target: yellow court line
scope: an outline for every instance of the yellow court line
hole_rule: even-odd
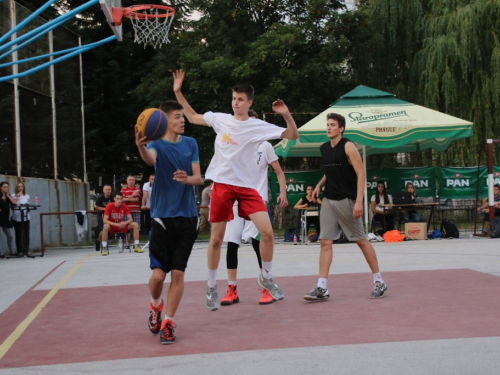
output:
[[[35,308],[28,316],[25,320],[18,325],[18,326],[12,333],[0,346],[0,361],[4,356],[10,349],[17,340],[24,332],[34,320],[42,310],[69,279],[83,264],[90,256],[86,256],[79,261],[59,282],[44,298]]]

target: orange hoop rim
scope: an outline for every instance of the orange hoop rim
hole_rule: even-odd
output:
[[[145,4],[140,5],[133,5],[125,8],[121,8],[122,16],[127,18],[132,19],[132,18],[141,20],[162,18],[173,17],[175,13],[175,9],[167,6],[161,5]],[[144,10],[149,10],[152,9],[157,9],[164,10],[166,13],[150,14],[138,12]]]

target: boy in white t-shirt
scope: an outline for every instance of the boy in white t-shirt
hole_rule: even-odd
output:
[[[212,127],[217,134],[215,142],[215,153],[204,176],[214,181],[211,200],[210,219],[212,226],[211,238],[207,253],[209,271],[206,300],[207,308],[212,311],[219,309],[219,300],[217,290],[216,276],[224,234],[227,222],[233,219],[233,202],[238,199],[239,217],[252,220],[261,235],[260,251],[262,259],[262,271],[257,280],[258,285],[267,290],[276,301],[284,298],[284,294],[272,278],[272,263],[274,234],[265,205],[257,190],[258,164],[254,162],[258,147],[264,141],[281,138],[298,139],[298,133],[296,124],[287,107],[280,99],[273,102],[272,109],[285,119],[287,126],[286,130],[258,119],[249,118],[248,112],[253,102],[253,87],[249,85],[238,85],[233,88],[232,105],[234,115],[219,113],[207,112],[203,115],[197,113],[189,104],[182,94],[181,89],[185,74],[182,70],[177,70],[174,74],[173,90],[179,103],[184,107],[185,114],[190,123]]]
[[[260,270],[262,270],[262,261],[260,255],[260,236],[258,230],[252,222],[243,219],[238,216],[238,204],[234,203],[233,210],[234,219],[228,222],[227,224],[223,242],[227,244],[226,261],[228,276],[228,290],[226,294],[220,301],[221,305],[229,305],[239,302],[237,283],[238,251],[242,239],[251,243],[256,255]],[[270,164],[276,173],[280,189],[280,193],[277,200],[281,208],[285,208],[288,204],[286,196],[286,183],[285,176],[279,163],[278,158],[272,146],[269,142],[265,141],[257,148],[257,153],[254,157],[257,162],[259,171],[256,177],[257,181],[257,190],[266,204],[268,203],[268,168]],[[262,305],[270,304],[276,301],[270,295],[267,289],[262,289],[262,296],[258,303]],[[254,118],[258,118],[257,113],[250,109],[249,116]]]

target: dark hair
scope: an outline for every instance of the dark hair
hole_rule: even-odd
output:
[[[251,117],[259,118],[258,114],[257,112],[253,110],[249,110],[248,112],[248,116]]]
[[[500,189],[500,184],[495,184],[494,187],[496,187]]]
[[[213,181],[209,179],[205,179],[204,184],[204,186],[209,186],[212,182],[213,184]]]
[[[121,196],[123,199],[123,194],[120,192],[116,192],[118,193],[115,193],[114,197],[119,196]]]
[[[378,187],[380,184],[383,185],[384,188],[382,193],[384,197],[384,204],[389,204],[389,200],[386,188],[384,181],[379,181],[377,184],[376,202],[376,204],[379,204],[380,202],[380,195],[378,191]]]
[[[9,185],[10,184],[6,181],[2,181],[1,183],[0,181],[0,188],[4,186],[5,184]]]
[[[238,93],[245,93],[247,96],[248,100],[253,100],[254,98],[254,89],[252,85],[246,84],[238,84],[232,88],[232,91]]]
[[[345,131],[345,117],[339,114],[335,113],[330,113],[328,114],[327,115],[327,122],[329,119],[336,120],[339,126],[339,128],[341,128],[343,127]],[[343,131],[342,132],[343,134]]]
[[[151,173],[150,173],[149,177],[154,176],[155,176],[155,172]]]
[[[162,102],[159,108],[162,111],[166,114],[168,115],[171,112],[175,110],[183,110],[183,107],[179,102],[171,100],[167,100],[169,101]]]
[[[111,187],[112,188],[111,184],[105,184],[104,183],[103,188],[107,186]]]

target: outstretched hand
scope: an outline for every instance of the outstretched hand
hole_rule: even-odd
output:
[[[289,113],[289,109],[288,108],[282,100],[278,98],[277,100],[273,102],[272,107],[273,111],[279,114],[283,115]]]
[[[185,74],[182,69],[177,69],[173,74],[174,81],[173,86],[173,91],[175,92],[179,92],[181,89],[183,81]]]

